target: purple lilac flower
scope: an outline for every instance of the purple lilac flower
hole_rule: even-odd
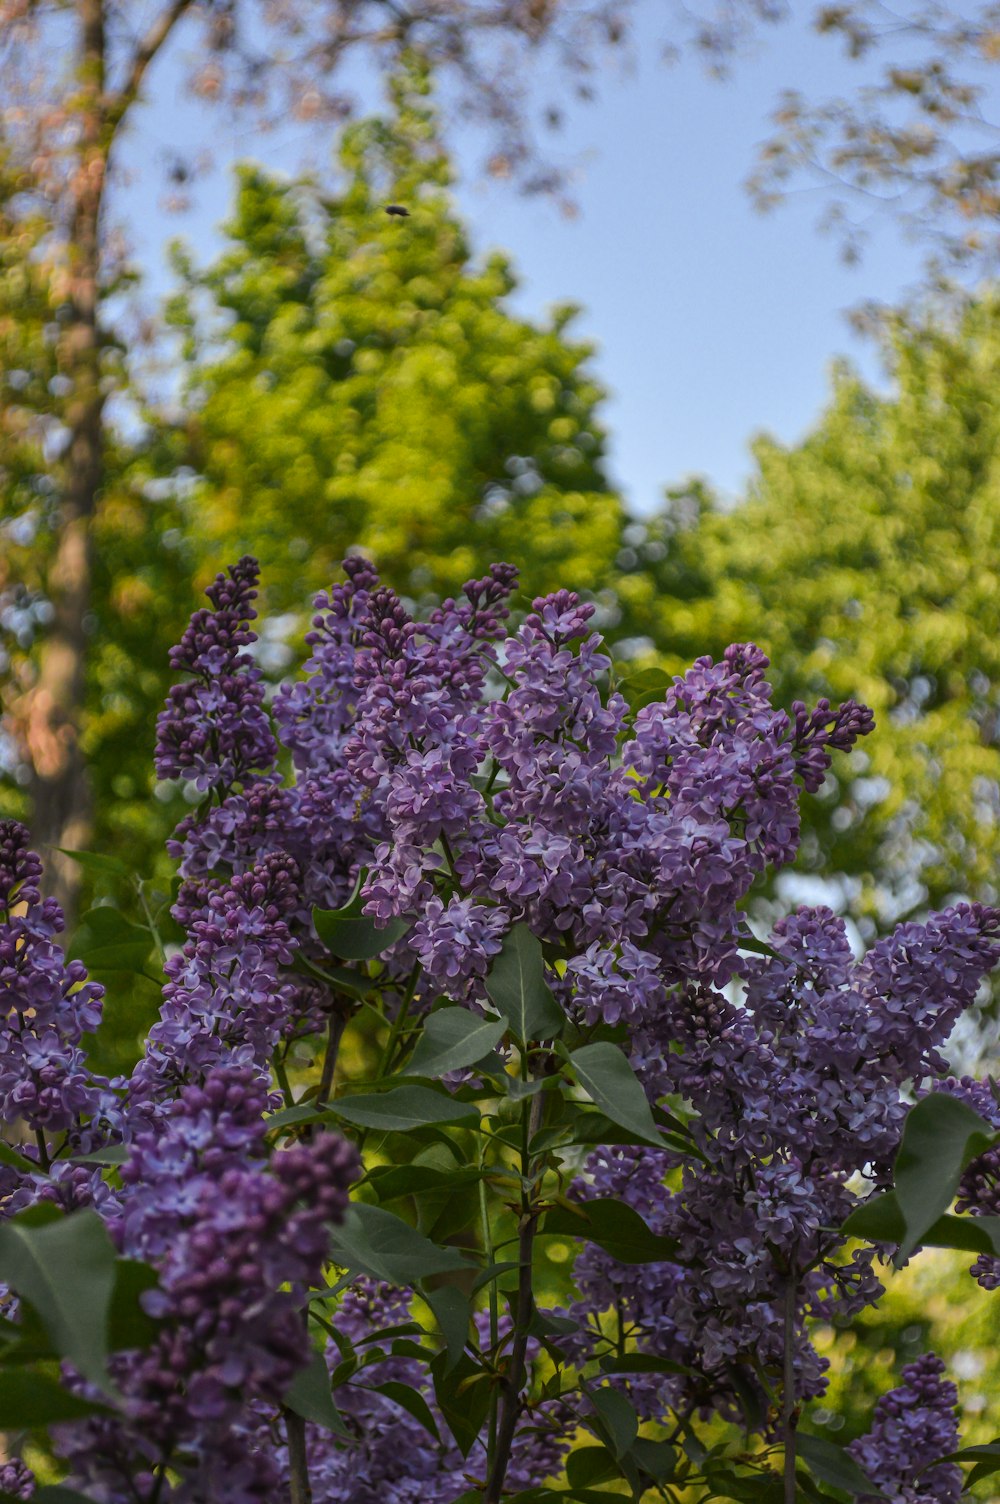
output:
[[[253,606],[259,569],[254,558],[244,557],[225,574],[219,574],[207,593],[214,609],[196,611],[180,642],[170,653],[170,667],[191,676],[172,687],[157,725],[156,771],[161,778],[188,777],[201,792],[225,792],[257,770],[270,768],[276,749],[264,705],[262,676],[245,650],[256,639],[248,624],[257,617]]]
[[[144,1055],[132,1075],[128,1112],[141,1115],[157,1112],[186,1081],[196,1081],[229,1056],[266,1072],[274,1046],[290,1022],[307,1006],[300,983],[285,973],[297,949],[288,924],[299,903],[298,871],[291,858],[274,854],[219,889],[207,888],[192,907],[189,937],[181,953],[168,960],[160,1019],[149,1032]]]
[[[886,1179],[906,1114],[904,1087],[921,1084],[940,1068],[939,1048],[1000,954],[1000,913],[961,904],[921,925],[906,925],[858,962],[852,956],[842,921],[825,910],[800,910],[777,925],[771,938],[772,956],[745,960],[746,992],[742,1002],[691,985],[667,995],[659,1011],[636,1020],[637,1062],[653,1095],[676,1094],[698,1109],[691,1126],[703,1158],[684,1165],[679,1195],[649,1193],[649,1166],[623,1149],[609,1162],[599,1154],[587,1166],[596,1190],[609,1187],[647,1217],[656,1231],[678,1240],[678,1265],[656,1266],[635,1278],[632,1270],[608,1268],[607,1256],[588,1248],[577,1261],[577,1280],[594,1310],[622,1309],[631,1330],[656,1332],[659,1354],[687,1363],[716,1385],[716,1404],[725,1399],[728,1371],[751,1357],[778,1374],[782,1359],[781,1310],[789,1270],[809,1271],[796,1276],[800,1313],[829,1320],[851,1316],[881,1294],[870,1248],[844,1258],[833,1233],[858,1200],[849,1183],[858,1172]],[[823,1368],[800,1323],[795,1337],[798,1396],[819,1394],[824,1386]],[[990,1212],[997,1208],[995,1166],[986,1155],[968,1171],[962,1192]],[[1000,1124],[1000,1110],[981,1086],[972,1105]],[[896,1023],[911,997],[914,1029],[910,1038]],[[996,1261],[983,1259],[975,1272],[991,1283]]]
[[[88,980],[85,967],[80,961],[67,961],[55,937],[63,930],[63,915],[55,899],[42,899],[38,888],[43,864],[29,846],[27,829],[14,821],[0,821],[0,1119],[8,1123],[19,1120],[45,1136],[74,1129],[79,1137],[82,1120],[109,1107],[108,1083],[96,1080],[89,1071],[81,1045],[84,1034],[95,1032],[101,1021],[103,987]]]
[[[253,1069],[229,1063],[210,1071],[202,1084],[186,1086],[150,1128],[137,1130],[121,1173],[124,1189],[121,1208],[108,1222],[122,1253],[153,1263],[159,1284],[144,1297],[145,1309],[160,1324],[151,1348],[112,1359],[113,1376],[125,1398],[125,1418],[102,1419],[62,1428],[61,1447],[80,1483],[100,1486],[110,1500],[127,1499],[130,1475],[148,1476],[169,1457],[182,1476],[176,1499],[220,1497],[247,1503],[272,1497],[279,1475],[267,1457],[248,1458],[241,1430],[251,1401],[275,1406],[310,1353],[301,1308],[306,1290],[320,1281],[327,1250],[327,1224],[341,1220],[358,1163],[353,1147],[329,1133],[264,1159],[266,1089]]]
[[[35,1476],[21,1459],[13,1459],[0,1464],[0,1490],[7,1494],[23,1499],[30,1499],[37,1485]]]
[[[956,1463],[933,1464],[935,1460],[958,1449],[957,1390],[952,1382],[944,1378],[945,1366],[938,1356],[928,1353],[903,1369],[903,1383],[877,1401],[871,1431],[850,1445],[851,1455],[883,1495],[896,1504],[957,1504],[962,1490],[962,1472]]]

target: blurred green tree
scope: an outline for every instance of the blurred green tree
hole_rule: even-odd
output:
[[[605,437],[596,413],[604,394],[589,372],[590,346],[569,335],[574,309],[562,306],[541,324],[516,316],[509,304],[517,279],[501,254],[476,262],[448,191],[453,173],[438,132],[427,70],[414,62],[392,81],[392,113],[348,126],[340,142],[337,185],[278,179],[250,166],[240,170],[235,212],[225,229],[230,243],[211,267],[198,271],[185,252],[176,255],[185,284],[171,311],[185,333],[187,430],[196,480],[185,489],[186,528],[210,568],[243,549],[261,556],[270,609],[299,613],[347,550],[358,546],[373,557],[389,582],[408,595],[455,590],[495,558],[519,564],[527,597],[569,581],[579,590],[606,593],[622,527],[622,509],[603,472]]]
[[[831,404],[805,442],[786,448],[765,437],[754,446],[758,471],[746,502],[727,510],[700,484],[675,493],[634,543],[635,564],[626,591],[668,666],[677,667],[697,652],[719,653],[729,641],[755,639],[773,658],[778,700],[861,697],[876,710],[877,731],[808,806],[802,868],[842,877],[853,912],[879,927],[924,904],[939,905],[956,893],[995,898],[1000,836],[1000,301],[992,295],[949,319],[895,317],[885,324],[886,356],[894,390],[880,396],[844,366],[836,370]]]
[[[569,581],[599,598],[606,621],[615,621],[611,566],[618,550],[624,512],[603,473],[602,390],[589,373],[590,346],[569,337],[570,308],[539,324],[515,316],[507,306],[516,278],[499,255],[476,263],[448,193],[450,165],[438,135],[426,69],[414,62],[397,78],[388,116],[350,125],[340,141],[338,186],[275,180],[252,168],[241,171],[228,248],[204,273],[178,252],[187,277],[171,308],[186,343],[185,398],[155,404],[131,384],[132,419],[105,437],[103,490],[90,522],[93,547],[81,746],[88,762],[95,834],[68,842],[124,855],[134,870],[163,879],[162,841],[184,808],[177,791],[153,790],[153,724],[169,683],[168,652],[206,583],[223,564],[247,550],[260,554],[270,607],[286,613],[289,638],[307,621],[311,595],[328,582],[345,550],[364,547],[400,591],[453,590],[495,558],[522,564],[527,597]],[[5,393],[0,490],[5,580],[0,577],[8,657],[8,722],[23,747],[51,730],[47,717],[31,720],[39,696],[32,668],[36,626],[45,624],[56,548],[48,510],[57,495],[45,461],[44,422],[60,399],[56,367],[47,376],[40,330],[54,317],[44,274],[33,284],[31,246],[24,228],[0,271],[0,359]],[[286,640],[262,643],[264,668],[279,673],[291,650]],[[23,815],[29,791],[8,778],[0,809]],[[113,888],[111,879],[88,869],[88,891]],[[410,207],[408,218],[384,213],[394,199]],[[3,316],[15,300],[22,305],[18,318]]]

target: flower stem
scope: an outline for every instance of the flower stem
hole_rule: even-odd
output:
[[[300,1416],[286,1409],[284,1411],[289,1460],[289,1482],[290,1504],[312,1504],[312,1494],[309,1476],[305,1429],[305,1420]]]
[[[514,1327],[509,1366],[504,1382],[494,1455],[483,1496],[483,1504],[499,1504],[521,1409],[521,1392],[525,1377],[528,1336],[534,1309],[532,1259],[538,1212],[533,1202],[530,1144],[540,1125],[543,1106],[543,1094],[539,1092],[522,1104],[522,1138],[521,1161],[522,1185],[518,1240],[519,1277],[514,1317]]]

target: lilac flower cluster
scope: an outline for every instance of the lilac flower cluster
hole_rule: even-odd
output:
[[[1000,955],[1000,912],[977,905],[960,905],[921,924],[905,924],[856,962],[842,921],[826,910],[800,910],[774,927],[768,956],[743,960],[744,994],[739,1002],[703,986],[672,992],[659,1016],[639,1024],[641,1070],[655,1096],[668,1093],[697,1107],[690,1126],[702,1158],[686,1162],[676,1194],[656,1193],[670,1161],[654,1166],[645,1150],[596,1155],[588,1168],[597,1194],[618,1196],[640,1211],[656,1231],[677,1241],[677,1264],[635,1275],[589,1247],[578,1260],[576,1276],[590,1306],[619,1311],[642,1347],[698,1371],[691,1397],[703,1402],[713,1387],[723,1410],[733,1399],[732,1372],[757,1363],[779,1374],[783,1352],[782,1315],[791,1280],[797,1306],[797,1392],[804,1396],[823,1392],[823,1364],[805,1335],[805,1317],[848,1318],[881,1294],[868,1248],[843,1259],[837,1229],[858,1201],[855,1176],[887,1176],[907,1109],[903,1091],[945,1069],[938,1049]],[[685,1386],[674,1378],[665,1388],[673,1404]]]
[[[848,1317],[879,1295],[870,1250],[845,1256],[834,1232],[857,1201],[858,1175],[882,1184],[898,1143],[907,1093],[943,1075],[942,1044],[1000,954],[1000,913],[969,904],[900,930],[855,960],[842,922],[825,909],[798,910],[760,947],[742,912],[753,883],[797,852],[800,790],[819,788],[832,757],[872,729],[871,713],[857,704],[774,707],[763,654],[750,643],[699,661],[635,716],[607,683],[611,663],[587,606],[567,590],[536,600],[520,626],[507,627],[517,572],[501,564],[419,622],[363,559],[346,560],[343,581],[317,600],[304,676],[273,695],[273,726],[252,648],[257,565],[247,558],[217,579],[171,660],[186,676],[159,719],[158,773],[193,783],[206,797],[174,834],[183,883],[174,912],[188,938],[167,963],[162,1011],[121,1101],[86,1072],[79,1039],[98,1020],[100,993],[53,945],[60,916],[37,896],[38,865],[16,830],[0,829],[0,1075],[1,1113],[41,1131],[120,1138],[128,1150],[117,1189],[88,1167],[68,1164],[8,1187],[7,1213],[30,1194],[99,1207],[123,1253],[151,1262],[159,1280],[144,1302],[157,1327],[151,1347],[114,1357],[123,1413],[63,1428],[59,1443],[77,1481],[105,1503],[248,1504],[288,1492],[290,1465],[281,1398],[310,1353],[302,1307],[325,1267],[328,1224],[342,1217],[356,1160],[342,1140],[316,1131],[267,1160],[264,1115],[275,1102],[269,1071],[275,1047],[343,1005],[311,912],[344,904],[361,873],[363,912],[378,923],[405,916],[410,927],[383,957],[355,968],[391,1018],[405,987],[412,1018],[437,995],[484,1010],[487,975],[512,926],[525,922],[543,944],[549,986],[580,1033],[621,1040],[650,1099],[690,1114],[691,1155],[608,1147],[592,1155],[577,1190],[626,1202],[677,1250],[667,1263],[624,1267],[592,1243],[576,1259],[576,1333],[558,1340],[578,1366],[629,1348],[667,1362],[613,1381],[626,1386],[642,1418],[660,1422],[672,1408],[742,1417],[760,1433],[782,1365],[784,1314],[793,1301],[796,1399],[821,1393],[825,1379],[806,1322]],[[465,1461],[454,1447],[413,1344],[393,1351],[388,1330],[411,1323],[413,1293],[359,1281],[342,1294],[327,1362],[341,1376],[348,1350],[362,1361],[336,1397],[352,1439],[306,1427],[315,1504],[447,1504],[483,1475],[482,1444]],[[578,1420],[538,1379],[558,1347],[532,1340],[506,1488],[530,1488],[559,1468]],[[928,1359],[905,1375],[917,1402],[887,1396],[868,1444],[873,1481],[892,1481],[892,1442],[910,1412],[943,1415],[948,1388]],[[502,1314],[495,1352],[479,1310],[468,1353],[496,1377],[510,1360],[511,1320]],[[983,1161],[962,1185],[970,1206],[992,1207],[997,1167]]]
[[[307,1007],[300,982],[286,975],[297,948],[289,924],[299,905],[298,869],[292,858],[275,853],[224,884],[189,887],[175,911],[186,920],[190,934],[181,952],[168,960],[160,1018],[149,1033],[144,1054],[130,1082],[129,1112],[151,1114],[162,1108],[185,1082],[197,1079],[230,1056],[265,1073],[275,1044],[287,1026]]]
[[[850,1452],[882,1496],[897,1504],[958,1504],[963,1482],[961,1470],[956,1463],[933,1463],[958,1449],[956,1385],[944,1378],[944,1364],[935,1354],[926,1354],[903,1369],[903,1383],[877,1401],[871,1432],[851,1444]],[[873,1495],[864,1504],[875,1504]]]
[[[122,1253],[154,1263],[159,1284],[143,1298],[146,1311],[159,1323],[152,1347],[116,1358],[112,1374],[125,1397],[125,1418],[104,1419],[64,1428],[61,1448],[81,1484],[99,1487],[109,1501],[144,1495],[169,1464],[184,1475],[177,1496],[248,1501],[272,1497],[277,1478],[273,1459],[247,1446],[247,1407],[252,1401],[276,1406],[310,1351],[300,1312],[305,1291],[320,1282],[328,1244],[327,1225],[343,1218],[349,1185],[357,1172],[356,1152],[338,1137],[325,1133],[265,1160],[263,1115],[268,1096],[256,1070],[229,1061],[209,1071],[201,1085],[186,1085],[151,1127],[136,1131],[122,1173],[122,1207],[108,1222]]]
[[[101,1023],[103,988],[86,979],[86,970],[80,961],[68,962],[55,938],[63,928],[63,916],[56,901],[40,897],[41,861],[29,848],[27,830],[15,821],[0,821],[0,1120],[9,1123],[19,1119],[42,1135],[66,1131],[100,1109],[103,1100],[100,1088],[88,1070],[81,1041],[85,1033],[93,1033]]]
[[[157,726],[156,771],[161,778],[187,778],[202,792],[225,792],[259,768],[270,766],[274,756],[274,739],[265,709],[262,677],[245,650],[255,639],[248,625],[257,615],[253,607],[259,570],[256,561],[245,556],[226,575],[220,574],[206,592],[214,608],[196,611],[179,644],[170,651],[170,667],[190,676],[172,687]]]

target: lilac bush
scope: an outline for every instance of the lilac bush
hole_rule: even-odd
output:
[[[538,600],[512,625],[517,572],[502,564],[418,621],[363,558],[316,601],[302,674],[270,692],[253,656],[257,564],[245,558],[215,582],[171,659],[181,675],[158,722],[157,773],[184,780],[193,805],[169,846],[180,876],[167,943],[144,916],[163,958],[162,1007],[131,1077],[109,1082],[90,1071],[82,1039],[100,1025],[102,987],[58,947],[61,915],[39,892],[40,864],[20,826],[0,825],[0,1118],[15,1130],[0,1169],[0,1276],[9,1282],[0,1366],[62,1359],[62,1400],[41,1369],[53,1445],[74,1488],[101,1504],[246,1504],[278,1498],[329,1504],[532,1500],[564,1472],[575,1490],[622,1478],[633,1492],[698,1485],[708,1496],[741,1497],[763,1476],[794,1501],[802,1467],[826,1483],[821,1454],[795,1438],[827,1380],[810,1323],[845,1322],[881,1296],[876,1259],[914,1230],[909,1103],[949,1097],[972,1146],[954,1162],[959,1212],[975,1212],[982,1282],[998,1282],[996,1104],[982,1083],[949,1081],[944,1045],[1000,956],[1000,912],[967,903],[901,928],[859,958],[829,909],[797,909],[761,938],[745,914],[755,882],[796,856],[801,792],[816,792],[832,760],[873,729],[862,705],[773,706],[765,656],[751,643],[699,661],[634,710],[635,685],[617,684],[590,606],[566,590]],[[929,1355],[878,1405],[871,1434],[842,1459],[874,1495],[954,1501],[954,1391]],[[105,1251],[105,1352],[100,1363],[73,1341],[74,1317],[48,1318],[12,1249],[28,1242],[40,1261],[66,1227]],[[537,1293],[552,1237],[577,1242],[572,1274],[549,1309]],[[948,1194],[917,1231],[939,1241]],[[879,1229],[852,1240],[844,1221],[875,1214]],[[32,1480],[13,1462],[6,1491],[24,1494]]]

